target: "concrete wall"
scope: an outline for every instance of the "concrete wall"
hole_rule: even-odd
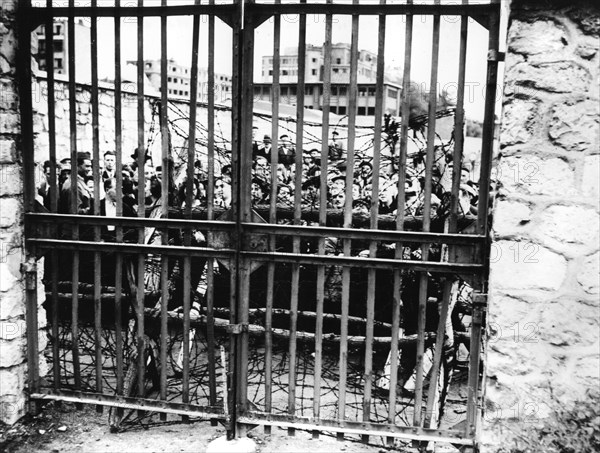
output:
[[[15,62],[17,50],[17,42],[15,18],[16,1],[3,0],[0,12],[0,421],[12,423],[25,414],[26,408],[26,395],[25,391],[27,378],[25,304],[24,280],[21,273],[21,266],[25,259],[23,244],[22,150],[20,144],[21,137],[20,132],[19,101],[15,71]],[[40,330],[39,334],[40,347],[43,351],[47,342],[45,331]],[[47,371],[45,360],[40,355],[40,375]],[[43,329],[45,316],[43,309],[39,308],[40,328]],[[39,286],[43,297],[43,288]],[[44,300],[41,296],[39,302]]]
[[[504,187],[496,206],[493,225],[495,240],[491,260],[490,342],[487,352],[486,421],[484,428],[486,441],[508,446],[524,426],[552,415],[558,405],[567,405],[584,398],[587,389],[598,388],[600,367],[599,318],[599,165],[599,51],[600,7],[594,2],[525,1],[512,2],[509,27],[504,88],[504,106],[501,135],[501,160],[497,174]]]

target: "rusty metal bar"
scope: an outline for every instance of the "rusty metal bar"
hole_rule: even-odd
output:
[[[432,172],[434,160],[435,136],[437,96],[437,84],[439,53],[440,23],[440,16],[434,16],[433,28],[431,70],[428,118],[426,167],[424,195],[423,231],[428,232],[430,228],[432,185]],[[421,419],[424,375],[423,377],[424,336],[426,317],[426,308],[428,284],[428,275],[424,272],[420,278],[418,320],[418,333],[419,339],[416,352],[416,373],[414,417],[413,422],[414,426],[421,426]],[[429,253],[429,244],[424,244],[421,248],[422,259],[427,261]],[[439,5],[439,0],[434,1]]]
[[[274,225],[277,221],[277,204],[278,180],[277,176],[278,160],[279,107],[280,93],[280,52],[281,30],[281,15],[274,15],[273,64],[272,91],[272,114],[271,137],[272,141],[270,153],[271,189],[269,217],[269,222]],[[275,263],[268,263],[267,280],[266,314],[265,319],[265,411],[270,413],[272,409],[273,390],[272,379],[273,353],[272,316],[274,297]],[[275,236],[270,236],[268,249],[271,253],[276,250],[276,240]],[[265,425],[265,434],[271,434],[270,426]],[[281,0],[276,0],[277,4]]]
[[[467,6],[456,4],[433,5],[429,4],[336,4],[309,3],[305,4],[292,3],[280,4],[246,4],[246,14],[254,14],[261,17],[269,17],[273,15],[306,14],[340,14],[349,15],[353,14],[366,15],[403,15],[412,14],[416,15],[451,16],[461,15],[466,13],[472,16],[481,16],[497,10],[497,5],[493,2],[486,4],[472,4]],[[176,5],[169,7],[169,16],[187,16],[197,14],[217,15],[228,19],[237,12],[238,4],[230,4]],[[97,7],[96,16],[101,17],[114,17],[119,14],[121,17],[142,15],[142,17],[162,16],[165,11],[159,6],[146,6],[140,9],[135,6],[116,8],[118,7]],[[65,17],[90,16],[92,12],[91,8],[83,6],[71,9],[64,7],[54,7],[51,12],[41,8],[30,8],[26,11],[35,19],[42,20],[50,13],[57,17]]]
[[[326,419],[315,419],[307,417],[295,417],[292,421],[286,415],[268,414],[252,412],[245,416],[240,417],[241,421],[250,424],[269,424],[281,427],[292,427],[305,430],[323,430],[351,434],[379,436],[390,436],[409,439],[417,439],[421,441],[432,441],[445,442],[460,445],[473,445],[473,439],[463,438],[463,431],[451,430],[438,430],[390,424],[332,420]]]
[[[398,186],[396,229],[400,231],[404,230],[405,210],[405,191],[409,119],[410,111],[410,79],[412,60],[413,15],[409,14],[406,18],[405,33],[404,63],[401,111],[400,150],[398,168]],[[404,336],[404,332],[400,325],[400,319],[403,302],[401,296],[402,278],[400,270],[394,270],[394,275],[392,327],[392,342],[390,350],[390,379],[389,400],[388,423],[395,424],[398,371],[398,354],[397,339]],[[403,259],[403,242],[395,242],[395,260]],[[393,439],[388,437],[387,442],[388,446],[393,445]],[[408,4],[412,4],[412,0],[408,0]]]
[[[294,224],[299,225],[301,221],[302,183],[302,172],[304,137],[305,76],[306,68],[306,16],[301,14],[299,19],[298,54],[298,73],[296,103],[297,107],[295,169],[294,216]],[[300,285],[299,281],[300,269],[298,264],[292,265],[291,284],[290,315],[289,370],[288,413],[294,417],[296,406],[296,381],[297,347],[296,338],[298,314],[298,302]],[[300,238],[296,236],[293,239],[293,253],[300,253]],[[295,435],[295,430],[291,427],[288,431],[288,435]],[[300,0],[303,4],[305,0]]]
[[[208,133],[207,154],[208,176],[207,199],[207,216],[208,220],[212,220],[214,216],[213,210],[214,206],[214,165],[215,143],[214,139],[215,123],[215,17],[211,15],[208,18],[208,94],[207,123]],[[207,288],[206,292],[207,318],[208,364],[209,368],[209,397],[210,405],[215,406],[217,401],[216,380],[215,340],[214,325],[214,266],[216,262],[210,257],[206,262],[206,274]],[[214,4],[214,0],[210,0],[210,5]]]
[[[490,30],[489,35],[485,104],[484,109],[484,119],[482,135],[482,141],[479,186],[477,230],[481,235],[487,236],[489,228],[488,221],[489,208],[490,204],[489,200],[490,188],[489,180],[493,155],[495,123],[495,111],[498,69],[499,27],[499,8],[490,12],[489,17]],[[491,0],[495,5],[500,6],[500,0]]]
[[[122,96],[121,57],[121,20],[118,15],[114,19],[115,44],[114,49],[115,61],[115,105],[114,109],[115,117],[115,140],[116,168],[115,172],[116,178],[116,217],[123,216],[123,193],[122,188],[123,184],[122,165],[122,123],[121,100]],[[122,315],[122,302],[123,254],[117,250],[115,254],[115,330],[116,342],[115,346],[116,354],[116,395],[123,395],[124,377]],[[123,243],[123,230],[120,225],[116,225],[116,243]],[[117,417],[123,417],[123,409],[117,408]],[[115,0],[115,6],[120,9],[120,0]]]
[[[142,219],[145,215],[145,157],[146,153],[144,141],[145,130],[144,109],[144,82],[145,78],[144,71],[144,18],[138,14],[137,19],[137,126],[137,154],[138,174],[137,215]],[[146,359],[145,357],[144,318],[143,314],[144,304],[145,257],[141,253],[137,257],[137,299],[136,303],[137,319],[138,383],[145,382]],[[145,244],[145,238],[144,229],[139,229],[138,234],[138,243]],[[145,391],[144,385],[138,385],[138,396],[144,397]],[[138,0],[138,6],[141,10],[144,0]]]
[[[174,402],[165,402],[158,400],[143,399],[139,398],[108,395],[99,395],[94,393],[65,391],[56,392],[52,391],[43,391],[32,394],[30,397],[37,400],[52,400],[72,402],[83,404],[100,404],[123,409],[136,410],[157,411],[174,414],[187,415],[207,419],[214,419],[227,421],[229,417],[223,413],[221,407],[204,407]]]
[[[350,76],[348,110],[348,134],[346,165],[346,178],[344,216],[344,228],[352,228],[352,192],[354,161],[355,132],[357,104],[357,84],[359,16],[355,13],[352,17],[351,36]],[[346,405],[347,366],[348,352],[348,324],[350,289],[350,268],[344,267],[342,271],[342,310],[340,356],[340,363],[338,418],[341,421],[345,419]],[[351,240],[344,240],[343,249],[344,257],[349,257],[351,253]],[[338,433],[337,440],[343,440],[343,433]],[[357,4],[359,0],[353,0],[353,6]]]
[[[94,216],[100,216],[100,187],[101,181],[100,172],[99,127],[98,71],[98,29],[97,18],[92,15],[91,19],[90,35],[91,77],[92,130],[93,164],[93,175],[94,187],[93,196],[94,200],[93,209]],[[102,373],[102,364],[103,360],[102,347],[101,303],[100,299],[101,283],[101,256],[99,252],[94,252],[94,309],[95,339],[96,379],[96,392],[102,393],[103,384]],[[94,240],[99,242],[101,240],[100,229],[97,225],[94,229]],[[101,414],[103,410],[103,406],[99,405],[96,408],[97,412]],[[92,0],[92,7],[97,7],[97,0]]]
[[[454,135],[455,141],[453,155],[453,167],[449,222],[449,232],[454,234],[457,230],[458,220],[458,209],[459,191],[461,180],[461,171],[463,159],[464,137],[464,100],[465,86],[467,45],[468,29],[468,17],[464,14],[461,19],[460,36],[459,61],[458,86],[454,130]],[[467,4],[469,0],[463,0],[463,4]]]
[[[487,294],[477,293],[473,295],[473,308],[471,330],[468,383],[467,388],[467,417],[464,436],[475,438],[477,428],[478,408],[479,393],[480,361],[482,333],[484,315],[487,304]]]
[[[329,148],[328,144],[329,130],[329,118],[331,95],[332,36],[333,16],[329,13],[326,17],[325,32],[325,40],[323,48],[324,53],[322,107],[323,114],[321,157],[320,162],[321,168],[319,197],[319,227],[325,227],[327,216],[327,181]],[[314,393],[313,400],[313,416],[319,419],[321,410],[321,378],[323,362],[323,319],[325,295],[325,266],[317,266],[317,294],[316,309],[317,313],[315,331]],[[325,255],[325,237],[320,235],[318,241],[318,255]],[[313,439],[319,439],[319,431],[315,430],[312,435]],[[327,4],[331,4],[332,0],[327,0]]]
[[[68,52],[69,108],[70,141],[71,161],[71,185],[70,190],[71,202],[69,207],[71,214],[78,214],[78,203],[77,196],[78,184],[77,157],[76,92],[75,41],[75,26],[74,17],[69,17],[68,22]],[[73,371],[76,390],[81,390],[81,381],[79,351],[78,313],[79,309],[76,291],[79,279],[79,264],[80,259],[79,252],[73,252],[72,273],[73,296],[72,301],[72,327],[71,331],[72,337]],[[79,238],[79,230],[77,224],[72,227],[72,239],[76,242]],[[74,8],[74,0],[69,0],[69,7]]]
[[[375,106],[372,178],[372,191],[370,211],[370,229],[377,229],[378,225],[379,205],[379,185],[381,162],[381,135],[383,111],[384,84],[384,77],[385,63],[384,59],[385,45],[386,19],[385,15],[380,15],[378,26],[378,41]],[[366,337],[364,371],[363,416],[363,421],[370,422],[371,413],[373,376],[373,345],[375,309],[376,269],[368,269],[366,325]],[[377,241],[371,241],[369,245],[369,257],[376,257],[377,251]],[[369,439],[369,435],[363,435],[362,440],[366,443]],[[380,0],[383,5],[386,0]]]
[[[162,164],[161,181],[161,202],[162,208],[161,217],[168,218],[169,190],[172,184],[171,177],[171,163],[169,145],[168,114],[168,86],[167,82],[168,64],[167,46],[168,42],[168,16],[161,16],[160,24],[161,34],[160,92],[161,94],[160,113],[161,145],[161,160]],[[167,309],[169,298],[169,259],[168,255],[161,255],[161,313],[160,364],[167,364],[167,352],[168,320]],[[167,367],[163,365],[160,370],[160,400],[165,401],[167,397]],[[161,240],[163,244],[167,244],[169,239],[168,229],[163,229],[161,233]],[[167,7],[167,0],[161,0],[161,6]],[[166,414],[161,413],[161,420],[166,421]]]

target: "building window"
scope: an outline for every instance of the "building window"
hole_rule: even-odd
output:
[[[184,95],[188,96],[189,94],[187,90],[186,92],[185,90]]]
[[[341,64],[341,58],[336,58],[336,64]]]
[[[54,45],[54,51],[57,52],[63,52],[64,50],[64,42],[62,41],[57,41],[53,43]]]
[[[346,107],[344,106],[339,106],[337,110],[337,114],[340,115],[345,115],[346,113]]]
[[[347,94],[347,89],[344,85],[343,87],[339,87],[339,95],[342,96],[346,96]]]
[[[63,67],[63,59],[61,58],[55,58],[54,61],[54,65],[56,69],[62,69]]]
[[[173,81],[174,83],[178,83],[178,78],[174,78]]]
[[[372,116],[376,115],[375,114],[375,107],[368,107],[367,110],[367,115]]]
[[[312,71],[311,71],[313,76],[316,76],[317,74],[317,69],[312,69]]]
[[[388,89],[388,97],[392,98],[393,99],[397,99],[398,93],[398,91],[394,89]]]
[[[177,70],[176,66],[175,68],[174,66],[172,69],[172,72],[176,72]]]
[[[62,32],[62,26],[60,25],[54,25],[54,35],[60,35]]]
[[[170,77],[168,77],[167,80],[168,82],[172,82],[172,78]]]
[[[286,70],[282,70],[282,74],[283,76],[287,76],[288,75],[288,71]]]
[[[357,115],[360,116],[366,116],[366,107],[358,107],[357,111]]]
[[[273,74],[273,70],[269,70],[268,74],[270,75],[268,76],[272,76]]]
[[[316,58],[312,58],[312,62],[315,63],[317,62],[317,59]]]
[[[335,74],[339,73],[339,69],[337,68],[333,68],[333,73],[337,73]]]

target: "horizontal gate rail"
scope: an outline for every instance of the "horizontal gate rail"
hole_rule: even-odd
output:
[[[425,442],[429,441],[444,442],[468,446],[473,445],[473,440],[464,438],[464,432],[450,429],[439,430],[428,428],[394,425],[386,423],[375,423],[340,420],[317,419],[312,417],[303,417],[299,416],[291,417],[254,411],[247,411],[243,416],[239,417],[239,423],[270,425],[307,430],[329,431],[374,436],[398,437]]]
[[[49,400],[64,401],[76,403],[100,405],[136,410],[145,410],[198,417],[205,419],[216,419],[226,421],[231,417],[223,412],[223,408],[207,406],[197,406],[169,401],[153,400],[142,398],[125,397],[121,396],[83,392],[73,392],[62,390],[44,390],[37,393],[30,394],[32,399],[41,400]]]

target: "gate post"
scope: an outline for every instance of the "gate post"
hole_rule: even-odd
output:
[[[13,0],[2,0],[0,12],[0,299],[0,380],[0,420],[11,425],[26,413],[27,388],[32,391],[31,381],[28,387],[26,380],[38,375],[34,370],[38,368],[39,356],[35,349],[29,349],[29,342],[38,343],[38,324],[26,324],[26,315],[29,320],[37,319],[38,313],[35,290],[37,278],[33,277],[33,289],[29,291],[31,304],[27,306],[26,278],[21,265],[27,261],[24,246],[25,233],[23,213],[26,209],[24,185],[25,174],[21,163],[32,158],[32,134],[25,135],[24,123],[32,124],[32,113],[30,108],[27,118],[24,122],[19,110],[27,109],[27,103],[23,99],[31,98],[30,79],[20,71],[22,66],[31,64],[31,49],[18,49],[25,42],[31,43],[29,38],[20,43],[18,13],[23,4]],[[35,187],[35,175],[32,164],[29,178],[31,187]],[[27,352],[32,352],[29,362],[33,367],[27,365]]]

